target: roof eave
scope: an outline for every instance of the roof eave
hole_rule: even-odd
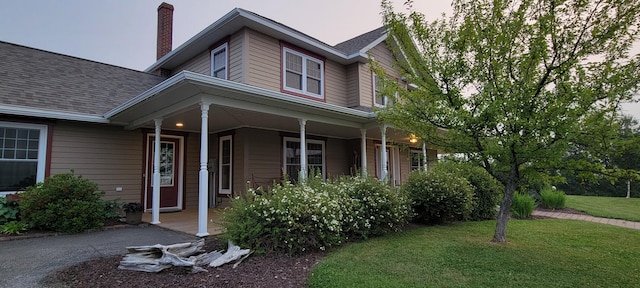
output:
[[[5,105],[0,105],[0,114],[6,114],[11,115],[44,118],[62,120],[79,121],[83,122],[98,123],[110,123],[109,120],[104,117],[95,115],[83,114],[49,110],[8,105],[4,104]]]

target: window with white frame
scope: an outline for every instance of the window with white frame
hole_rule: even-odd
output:
[[[0,122],[0,195],[2,195],[23,190],[27,187],[35,184],[44,180],[45,171],[46,152],[47,126],[43,125],[4,122]]]
[[[372,78],[373,78],[374,98],[374,105],[378,107],[384,107],[388,105],[389,103],[389,98],[385,95],[383,94],[382,89],[382,82],[379,78],[374,72]]]
[[[410,151],[411,163],[411,171],[418,170],[423,170],[425,166],[424,155],[421,150],[412,150]]]
[[[316,98],[323,99],[324,97],[324,61],[288,48],[283,48],[283,61],[285,62],[283,66],[283,90],[291,92],[298,93]]]
[[[226,43],[219,46],[211,51],[211,75],[216,78],[227,79],[228,77],[228,56],[227,58],[228,44]]]
[[[297,181],[301,167],[300,160],[301,147],[299,138],[295,138],[285,137],[284,140],[283,154],[284,158],[283,161],[284,165],[283,170],[290,179]],[[307,156],[307,164],[308,176],[312,170],[322,176],[324,180],[325,177],[325,163],[324,159],[325,151],[325,141],[307,139],[307,148],[306,152]]]

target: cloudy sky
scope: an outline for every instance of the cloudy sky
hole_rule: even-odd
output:
[[[0,40],[138,70],[144,70],[155,62],[156,48],[157,10],[162,0],[120,0],[98,1],[76,0],[2,0],[0,12]],[[319,1],[293,0],[165,0],[174,6],[174,23],[173,48],[177,47],[234,8],[243,8],[284,24],[332,45],[382,26],[380,0],[323,0]],[[427,19],[434,20],[442,14],[451,12],[450,0],[415,0],[414,7],[425,14]],[[640,119],[640,105],[626,106],[626,110]],[[395,5],[401,10],[404,0],[394,0]]]

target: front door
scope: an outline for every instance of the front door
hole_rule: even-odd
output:
[[[160,175],[160,211],[178,211],[182,209],[182,166],[183,160],[182,149],[183,137],[177,136],[162,136],[160,143],[160,163],[159,167]],[[146,167],[145,204],[146,209],[152,209],[153,185],[154,161],[155,137],[152,133],[147,136],[146,163]]]

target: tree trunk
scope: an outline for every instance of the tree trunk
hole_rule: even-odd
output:
[[[507,228],[507,224],[510,216],[510,211],[514,194],[516,189],[516,172],[515,168],[512,168],[511,174],[507,181],[503,198],[500,207],[497,219],[496,227],[494,235],[492,242],[501,243],[506,243]]]
[[[630,198],[630,185],[631,181],[629,180],[627,180],[627,193],[626,198]]]

